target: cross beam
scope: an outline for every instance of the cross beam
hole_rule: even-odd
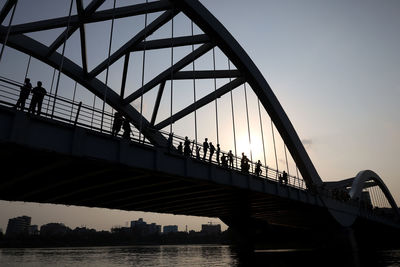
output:
[[[181,71],[174,74],[173,79],[176,80],[197,79],[212,79],[231,78],[235,78],[241,76],[240,71],[236,70],[212,70],[210,71],[206,70],[202,70],[200,71]]]
[[[122,18],[150,13],[158,12],[168,10],[173,6],[168,2],[170,1],[163,0],[161,1],[157,1],[146,4],[140,4],[116,8],[114,12],[114,19]],[[33,22],[15,25],[14,24],[9,34],[17,34],[40,31],[53,29],[58,28],[67,27],[68,21],[68,15],[63,17]],[[90,5],[84,10],[88,10],[83,21],[80,21],[78,15],[71,16],[70,23],[71,27],[73,26],[77,27],[80,23],[91,23],[105,21],[112,19],[113,15],[113,9],[104,10],[93,13],[98,6],[96,5]],[[105,1],[101,0],[96,2],[98,4]],[[88,14],[90,10],[94,10],[90,13],[93,15]]]
[[[209,37],[208,36],[204,34],[200,34],[200,35],[189,36],[170,38],[161,39],[148,41],[144,41],[139,44],[136,46],[131,50],[132,52],[136,51],[149,50],[176,47],[191,45],[200,44],[206,43],[211,41]]]
[[[161,73],[146,84],[142,87],[138,89],[134,92],[124,99],[123,103],[126,104],[130,103],[153,88],[157,85],[163,81],[167,80],[172,74],[180,70],[198,58],[206,53],[214,47],[214,44],[210,43],[206,43],[195,50],[183,58],[172,66]]]
[[[211,102],[234,89],[239,86],[245,83],[245,79],[241,77],[234,80],[217,89],[217,90],[210,93],[184,109],[178,112],[171,117],[168,118],[157,124],[154,128],[158,130],[159,130],[180,119],[200,108]]]
[[[161,27],[175,16],[179,12],[175,9],[173,10],[169,10],[165,12],[143,29],[126,43],[119,49],[115,52],[107,59],[106,59],[91,71],[89,74],[90,77],[95,77],[107,68],[108,64],[111,65],[128,52],[135,46],[138,44],[148,36]]]

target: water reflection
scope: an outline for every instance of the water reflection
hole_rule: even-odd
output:
[[[272,267],[301,266],[378,266],[400,266],[400,250],[367,251],[359,252],[344,252],[337,250],[324,251],[291,249],[287,250],[257,250],[252,253],[243,253],[229,246],[207,245],[189,245],[185,246],[178,245],[174,246],[142,246],[108,247],[62,248],[20,249],[0,249],[0,266],[26,266],[30,267],[45,266],[123,266],[155,266],[159,267],[168,266],[260,266]]]

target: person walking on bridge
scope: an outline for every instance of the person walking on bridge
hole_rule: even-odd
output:
[[[37,115],[40,115],[41,111],[42,104],[44,97],[47,93],[47,92],[42,86],[42,82],[40,81],[38,81],[36,87],[32,89],[32,94],[33,94],[28,113],[31,113],[31,111],[34,115],[35,111],[35,110],[37,106]]]
[[[28,98],[30,93],[32,89],[32,86],[29,78],[26,78],[24,83],[25,84],[20,87],[20,93],[19,98],[15,106],[16,110],[19,106],[22,111],[25,109],[25,103]]]

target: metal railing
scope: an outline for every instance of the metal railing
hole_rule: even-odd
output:
[[[107,134],[112,134],[112,128],[114,115],[110,112],[104,111],[101,109],[90,106],[81,102],[73,101],[67,98],[47,93],[43,99],[40,116],[43,117],[52,119],[99,132]],[[0,104],[4,106],[14,107],[19,97],[20,88],[18,88],[24,84],[0,76]],[[133,129],[129,138],[133,141],[139,141],[138,138],[139,134],[135,127],[131,127]],[[24,111],[28,111],[31,101],[31,96],[26,101]]]
[[[57,96],[48,93],[44,96],[40,117],[43,117],[99,132],[104,134],[111,135],[114,117],[113,113],[85,104],[61,96]],[[8,107],[14,107],[19,97],[20,88],[23,84],[19,82],[0,76],[0,105]],[[258,176],[261,179],[265,179],[279,183],[283,186],[287,186],[310,192],[302,178],[287,174],[287,183],[280,181],[279,177],[284,172],[265,166],[261,166],[261,175]],[[223,153],[227,156],[228,152],[221,150],[220,155],[220,162],[218,163],[216,151],[214,153],[210,161],[208,149],[207,158],[203,161],[204,151],[203,145],[195,142],[191,140],[191,152],[189,157],[196,160],[196,147],[200,147],[200,161],[216,165],[220,167],[243,173],[239,164],[243,158],[233,156],[233,167],[222,166],[221,158]],[[370,209],[363,207],[361,202],[351,199],[338,197],[336,193],[319,187],[318,194],[340,201],[353,206],[359,206],[361,210],[375,216],[382,215],[382,211],[374,207]],[[169,152],[178,156],[185,157],[184,155],[179,153],[176,149],[181,141],[184,146],[185,138],[174,133],[172,141],[172,148]],[[134,126],[129,139],[134,142],[150,146],[155,146],[142,137],[139,141],[139,132]],[[250,167],[248,172],[244,172],[245,174],[257,176],[254,172],[256,168],[256,162],[248,161]],[[28,111],[31,100],[28,96],[24,110]],[[160,131],[168,140],[169,132],[163,131]],[[116,138],[123,137],[119,133]],[[385,213],[383,217],[388,218]]]

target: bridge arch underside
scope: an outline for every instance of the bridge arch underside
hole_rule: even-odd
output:
[[[279,132],[295,162],[304,180],[309,188],[321,185],[321,180],[290,121],[266,80],[244,50],[219,21],[197,0],[173,0],[167,1],[163,0],[124,9],[120,8],[116,11],[109,10],[96,12],[97,8],[101,6],[104,0],[93,0],[85,10],[78,10],[78,15],[71,17],[71,29],[84,31],[84,24],[88,22],[111,20],[110,14],[113,13],[117,17],[122,17],[128,14],[144,14],[148,12],[166,11],[165,12],[135,36],[120,49],[110,56],[109,63],[105,60],[90,72],[84,62],[82,67],[76,64],[56,51],[67,39],[61,35],[48,47],[24,34],[33,31],[47,30],[65,26],[68,20],[66,17],[47,21],[40,21],[11,27],[10,34],[7,39],[7,45],[36,58],[56,69],[60,69],[66,75],[79,83],[97,96],[106,101],[109,106],[124,113],[136,127],[141,129],[144,136],[154,144],[159,145],[165,145],[166,141],[160,132],[152,130],[151,123],[138,112],[130,103],[140,96],[141,89],[124,98],[108,88],[105,84],[95,77],[105,69],[107,64],[111,64],[123,56],[130,53],[142,41],[153,32],[166,23],[180,12],[184,13],[190,19],[205,33],[204,44],[190,55],[192,61],[215,47],[219,48],[237,68],[240,73],[239,77],[229,86],[236,87],[246,82],[250,85],[267,112]],[[8,27],[0,26],[0,41],[4,43],[8,31]],[[162,85],[162,80],[158,79],[158,83],[143,86],[143,91],[149,90],[158,84]],[[86,62],[86,45],[82,40],[82,61]],[[67,30],[65,34],[69,37],[72,33]],[[180,68],[192,62],[188,60]],[[156,44],[166,47],[165,42]],[[165,72],[156,77],[164,76]]]

